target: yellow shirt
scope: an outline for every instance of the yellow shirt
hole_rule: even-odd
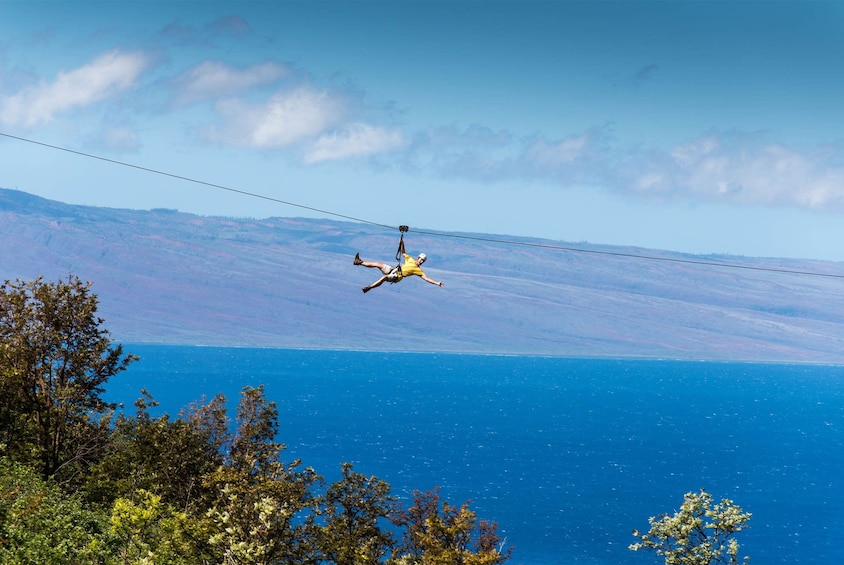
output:
[[[401,266],[402,277],[413,275],[424,276],[424,273],[421,269],[417,264],[414,258],[410,256],[403,252],[404,262]]]

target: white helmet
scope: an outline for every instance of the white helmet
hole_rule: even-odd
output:
[[[427,257],[425,253],[420,253],[418,257],[418,258],[420,261],[424,261],[428,258]]]

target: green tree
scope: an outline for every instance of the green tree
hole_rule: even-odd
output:
[[[101,399],[105,383],[138,358],[123,354],[122,345],[113,345],[97,314],[98,298],[91,291],[91,284],[70,275],[66,281],[46,282],[41,278],[28,282],[5,282],[0,288],[0,387],[4,391],[0,420],[0,439],[16,459],[36,463],[45,478],[55,476],[62,480],[72,479],[98,455],[108,431],[107,415],[115,407]]]
[[[634,529],[633,534],[639,541],[629,546],[630,550],[637,551],[643,549],[652,551],[664,558],[667,565],[690,565],[733,564],[739,563],[739,546],[733,535],[743,529],[752,515],[745,512],[731,500],[725,499],[714,505],[710,494],[701,489],[700,493],[686,493],[679,511],[672,515],[666,514],[649,518],[650,529],[646,534]],[[750,560],[746,556],[743,561]]]
[[[142,397],[135,402],[137,410],[134,416],[119,415],[115,420],[109,444],[100,462],[88,473],[85,489],[90,500],[109,503],[116,497],[132,497],[136,490],[143,489],[161,496],[165,503],[186,511],[195,508],[206,508],[210,498],[210,490],[203,485],[205,476],[215,470],[223,461],[221,442],[228,422],[225,415],[225,397],[219,395],[206,404],[194,403],[176,419],[166,414],[154,418],[149,411],[158,404],[146,390],[142,390]]]
[[[393,537],[389,532],[382,529],[380,523],[388,519],[394,506],[389,484],[375,477],[368,477],[354,472],[352,464],[345,462],[342,466],[342,478],[329,486],[319,501],[319,514],[324,522],[319,531],[319,549],[325,561],[339,565],[372,565],[380,563],[393,547]]]
[[[298,459],[288,464],[281,462],[281,455],[285,447],[275,440],[278,426],[278,413],[275,403],[266,401],[263,388],[246,387],[242,391],[236,418],[237,427],[226,462],[207,477],[207,484],[218,494],[207,515],[214,531],[209,542],[217,549],[221,562],[229,564],[315,563],[314,525],[310,511],[315,504],[311,489],[320,479],[311,469],[300,470],[301,463]]]
[[[135,493],[137,500],[119,498],[114,502],[109,520],[110,526],[106,542],[110,549],[106,562],[110,565],[192,565],[207,562],[200,549],[194,545],[195,531],[200,526],[186,513],[177,511],[162,501],[161,497],[145,490],[139,490]]]
[[[398,565],[495,565],[503,563],[510,558],[512,548],[504,549],[504,543],[497,534],[497,523],[479,520],[466,502],[459,509],[444,500],[440,506],[441,498],[437,489],[423,493],[415,491],[413,504],[408,509],[401,509],[394,515],[393,522],[404,529],[403,541],[389,562]]]
[[[0,563],[7,565],[57,565],[95,562],[98,553],[92,550],[94,542],[101,531],[102,517],[86,509],[78,497],[66,494],[55,485],[43,480],[32,468],[0,456]]]

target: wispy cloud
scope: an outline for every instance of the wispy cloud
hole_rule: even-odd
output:
[[[319,137],[306,152],[304,162],[310,164],[332,160],[339,160],[381,154],[399,149],[408,143],[399,130],[382,128],[363,123],[353,123],[339,131],[329,133]]]
[[[579,183],[600,182],[604,175],[604,166],[608,157],[607,140],[609,136],[605,128],[593,128],[583,132],[570,135],[558,140],[535,139],[526,145],[518,159],[515,169],[522,175],[532,176],[539,175],[570,183]]]
[[[516,179],[548,181],[564,185],[568,184],[590,182],[602,182],[595,175],[603,175],[603,165],[609,157],[607,146],[608,132],[606,128],[596,128],[557,139],[550,139],[537,135],[524,138],[519,138],[505,131],[495,131],[478,125],[461,131],[452,128],[432,130],[417,138],[416,142],[409,150],[414,154],[406,156],[406,162],[419,171],[427,170],[439,176],[460,178],[482,182],[493,182]]]
[[[400,156],[401,166],[415,174],[434,174],[438,176],[469,179],[484,182],[497,180],[514,147],[514,139],[510,133],[502,130],[495,131],[490,128],[476,124],[463,128],[452,124],[428,129],[409,136],[412,141]]]
[[[774,141],[759,133],[709,132],[687,142],[679,143],[666,149],[623,146],[614,138],[611,128],[605,125],[556,139],[539,136],[521,139],[501,133],[496,138],[504,143],[499,145],[467,144],[466,137],[439,136],[437,144],[417,143],[407,149],[416,154],[405,157],[416,173],[427,170],[428,174],[472,180],[483,183],[511,180],[525,180],[554,184],[560,187],[590,186],[643,199],[713,202],[742,205],[784,206],[818,210],[844,211],[844,144],[832,144],[809,147],[797,147]]]
[[[650,63],[644,65],[633,71],[629,71],[622,73],[615,73],[603,75],[606,81],[614,87],[626,89],[641,87],[650,82],[655,78],[660,70],[660,65],[656,63]]]
[[[844,147],[840,144],[820,145],[812,147],[796,147],[768,140],[760,134],[711,132],[692,141],[675,145],[668,152],[633,155],[638,161],[627,169],[626,179],[630,190],[638,194],[648,196],[693,198],[697,200],[776,206],[793,206],[816,210],[827,209],[844,210]]]
[[[210,127],[205,130],[206,138],[217,143],[259,148],[280,148],[315,139],[343,121],[346,113],[344,101],[325,90],[319,90],[306,86],[287,91],[276,92],[267,102],[257,103],[233,98],[220,100],[213,106],[223,123],[218,126]]]
[[[416,147],[425,149],[440,148],[450,150],[483,150],[488,151],[510,146],[513,142],[513,137],[509,132],[502,130],[495,130],[486,126],[475,124],[462,128],[452,124],[428,129],[414,137]]]
[[[137,150],[140,144],[137,132],[132,128],[124,126],[107,126],[94,138],[88,142],[90,143],[105,147],[110,151],[125,152],[131,152]]]
[[[134,85],[139,76],[151,66],[152,60],[141,52],[124,52],[116,50],[101,55],[90,63],[76,69],[60,72],[53,82],[42,81],[0,99],[0,123],[27,128],[37,127],[51,122],[58,114],[74,109],[83,108],[113,97],[127,90]]]
[[[630,77],[629,81],[633,86],[638,87],[652,79],[659,69],[659,65],[655,64],[649,64],[640,69]]]
[[[76,143],[85,149],[95,153],[107,152],[111,155],[119,154],[136,153],[142,146],[140,137],[136,129],[126,124],[104,124],[100,129],[91,130],[78,129],[75,133]]]
[[[210,101],[211,115],[195,114],[206,125],[199,128],[206,141],[249,149],[286,151],[308,165],[380,156],[379,164],[387,163],[415,174],[492,183],[504,180],[523,180],[561,187],[591,186],[644,199],[700,201],[747,205],[788,206],[816,210],[844,210],[844,143],[805,147],[780,142],[760,133],[712,131],[665,148],[622,145],[607,125],[556,136],[538,133],[526,137],[480,125],[435,127],[424,131],[403,130],[393,124],[389,112],[368,104],[363,90],[316,86],[286,65],[272,61],[240,67],[209,59],[175,75],[142,83],[156,60],[148,53],[111,50],[77,68],[61,71],[51,80],[25,76],[23,81],[4,81],[6,89],[11,84],[25,84],[17,90],[0,94],[0,124],[27,129],[46,125],[63,116],[137,92],[151,92],[166,83],[173,105],[160,113],[170,118],[186,104]],[[139,134],[130,128],[133,119],[118,109],[106,114],[103,122],[87,128],[102,146],[121,151],[134,150],[141,146]],[[232,18],[206,27],[204,33],[248,33],[246,23]],[[659,67],[649,64],[631,76],[631,83],[649,80]]]
[[[236,67],[217,61],[205,61],[183,72],[173,80],[173,100],[176,105],[182,105],[230,95],[259,86],[271,84],[281,80],[290,74],[290,68],[274,62],[266,62],[262,64],[241,68]]]

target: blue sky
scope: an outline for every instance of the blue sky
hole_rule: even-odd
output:
[[[379,223],[453,232],[477,232],[659,248],[686,252],[844,260],[844,2],[682,1],[344,1],[161,1],[57,2],[0,0],[0,132]],[[263,217],[313,215],[306,210],[226,192],[0,137],[0,185],[70,203],[143,209],[168,208],[208,215]]]

